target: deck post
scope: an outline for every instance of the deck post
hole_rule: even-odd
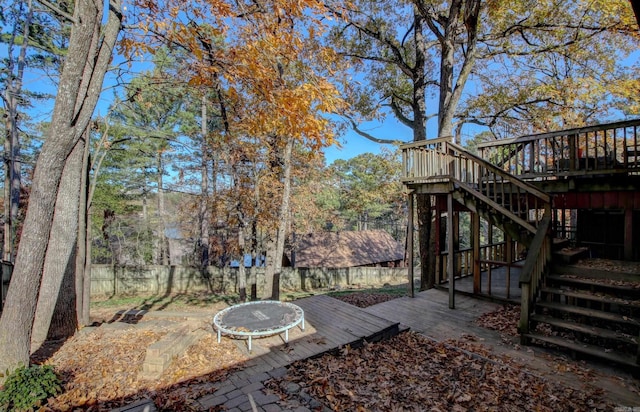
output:
[[[513,254],[512,252],[513,248],[513,244],[511,236],[507,233],[505,233],[505,246],[506,248],[505,253],[507,265],[506,270],[506,298],[510,300],[510,293],[511,273],[511,269],[513,261]]]
[[[578,163],[577,158],[578,145],[577,144],[577,135],[568,135],[569,143],[569,170],[574,172],[577,168]]]
[[[496,260],[495,246],[493,242],[493,224],[489,219],[488,224],[488,233],[489,245],[492,245],[489,249],[489,253],[488,260],[492,261]],[[492,264],[490,261],[487,266],[487,294],[490,295],[492,294]]]
[[[473,264],[473,288],[474,294],[481,294],[481,276],[480,253],[480,217],[478,213],[472,212],[471,215],[472,248]]]
[[[518,329],[520,334],[521,344],[524,345],[528,345],[529,339],[525,335],[529,333],[529,322],[530,308],[531,302],[530,295],[531,291],[529,283],[523,283],[519,286],[521,286],[522,297],[521,298],[521,313],[519,325]]]
[[[454,256],[454,230],[453,225],[454,221],[453,216],[453,194],[451,191],[447,196],[447,247],[448,251],[447,270],[449,285],[449,309],[455,309],[455,289]]]
[[[414,251],[413,238],[414,233],[413,229],[414,225],[414,195],[412,191],[408,195],[408,209],[409,217],[408,215],[407,234],[407,258],[408,272],[410,292],[410,297],[415,297],[414,278],[414,263],[413,265],[414,257],[413,255]]]
[[[459,236],[460,226],[460,219],[459,212],[455,211],[453,215],[453,226],[454,246],[453,250],[458,251],[460,250]],[[456,276],[462,276],[462,255],[459,253],[452,254],[452,258],[454,258],[454,268]]]

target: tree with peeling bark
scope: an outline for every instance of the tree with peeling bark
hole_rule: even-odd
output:
[[[33,320],[40,301],[56,299],[59,293],[48,295],[39,292],[46,263],[49,269],[47,273],[54,278],[53,285],[62,285],[65,270],[72,261],[76,239],[74,235],[52,231],[55,221],[75,212],[69,210],[78,206],[74,201],[70,207],[65,203],[79,196],[80,188],[76,184],[69,188],[60,186],[67,161],[86,131],[101,91],[103,81],[121,25],[122,16],[120,0],[110,0],[105,6],[105,2],[96,0],[81,0],[75,3],[73,16],[56,9],[70,20],[71,26],[68,53],[60,75],[58,91],[49,130],[37,161],[33,177],[32,190],[16,260],[13,277],[0,321],[0,370],[9,372],[21,364],[29,364]],[[53,257],[50,246],[57,243],[65,245],[64,255]],[[55,262],[47,260],[55,258]]]

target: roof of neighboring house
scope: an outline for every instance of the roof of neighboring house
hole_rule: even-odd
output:
[[[328,267],[333,268],[354,267],[401,260],[404,258],[404,247],[385,231],[379,230],[368,230],[364,231],[349,231],[312,233],[299,237],[296,243],[295,267]],[[290,252],[288,258],[291,260]]]

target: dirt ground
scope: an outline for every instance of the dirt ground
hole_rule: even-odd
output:
[[[197,398],[214,390],[216,385],[246,360],[247,356],[230,340],[223,340],[219,345],[210,324],[211,315],[228,305],[221,302],[206,308],[196,306],[173,308],[169,305],[162,310],[167,314],[174,313],[177,317],[121,316],[118,311],[132,309],[126,305],[92,310],[93,326],[82,329],[72,338],[64,342],[49,342],[46,348],[35,353],[33,357],[35,361],[54,365],[65,383],[63,394],[49,400],[48,408],[55,411],[81,410],[104,411],[132,403],[139,399],[150,398],[165,410],[193,410],[190,406]],[[191,328],[207,330],[205,336],[171,363],[170,367],[157,379],[147,380],[141,370],[147,348],[167,334],[184,326],[183,314],[189,314]]]
[[[298,363],[284,380],[271,382],[270,388],[281,397],[284,407],[292,399],[286,388],[293,384],[300,385],[322,403],[322,407],[331,410],[418,410],[429,404],[432,410],[613,410],[614,404],[593,387],[577,391],[535,376],[523,365],[509,359],[490,358],[479,342],[448,342],[445,346],[431,342],[416,334],[408,333],[387,341],[352,351],[347,349],[337,357],[330,355]],[[241,367],[249,356],[228,338],[218,344],[211,326],[211,317],[219,310],[228,305],[222,301],[203,305],[168,304],[149,308],[161,308],[160,313],[178,313],[177,317],[125,316],[117,312],[131,308],[131,304],[92,308],[93,326],[82,330],[66,342],[50,342],[45,349],[35,354],[34,360],[54,365],[64,381],[64,393],[50,400],[46,410],[64,411],[77,410],[106,411],[146,398],[151,398],[160,410],[185,411],[199,410],[194,400],[214,391],[229,374]],[[158,379],[146,380],[141,371],[147,347],[184,323],[180,317],[186,314],[190,317],[194,329],[202,329],[208,333],[174,362]],[[400,295],[375,296],[365,292],[337,296],[342,300],[361,306],[394,298]],[[492,329],[510,323],[509,312],[493,314],[480,321]],[[589,372],[576,368],[577,379],[589,380]],[[633,386],[638,394],[639,381],[620,380],[620,384]],[[419,368],[415,361],[422,358]]]

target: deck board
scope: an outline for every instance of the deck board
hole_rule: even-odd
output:
[[[318,295],[298,300],[294,302],[304,310],[307,331],[303,332],[295,328],[290,331],[289,343],[285,344],[281,336],[275,336],[253,340],[253,357],[247,363],[245,369],[250,373],[266,363],[275,368],[288,365],[294,361],[318,356],[324,353],[336,351],[347,345],[356,346],[361,344],[366,340],[374,340],[383,335],[388,336],[399,332],[398,322],[388,320],[336,299],[323,295]],[[246,346],[240,341],[239,347],[246,351]]]
[[[462,295],[456,295],[456,309],[448,309],[448,292],[433,289],[428,291],[417,293],[415,298],[407,297],[396,299],[366,308],[365,311],[393,321],[398,321],[416,331],[436,340],[456,339],[470,333],[485,335],[487,330],[476,325],[475,321],[480,315],[498,308],[502,305],[476,299]]]

